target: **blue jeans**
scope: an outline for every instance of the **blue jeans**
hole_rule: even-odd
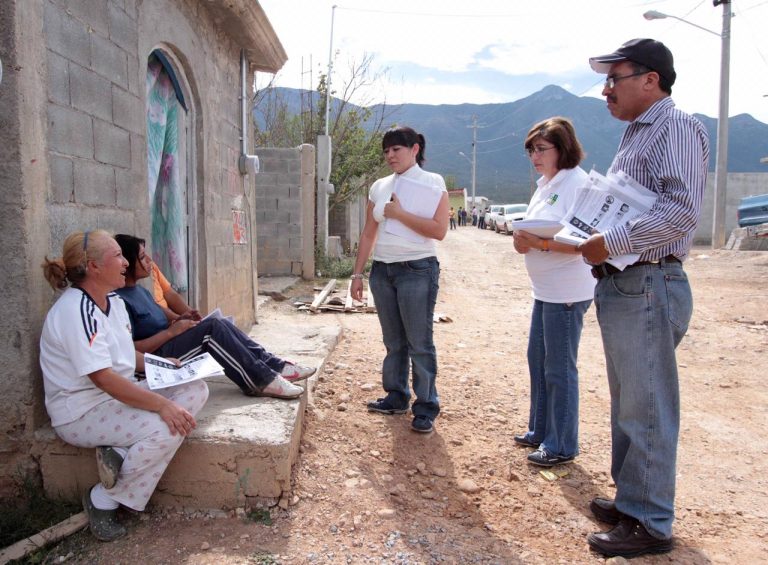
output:
[[[549,453],[565,457],[578,455],[578,375],[577,362],[578,348],[583,325],[583,317],[593,300],[588,300],[568,304],[562,303],[552,303],[534,300],[528,347],[528,359],[531,387],[531,402],[527,437],[530,441],[541,444]]]
[[[601,279],[595,289],[595,302],[604,346],[611,401],[612,462],[611,473],[617,488],[615,503],[618,510],[639,520],[653,536],[666,539],[671,537],[674,507],[676,460],[679,426],[679,388],[675,349],[685,335],[692,312],[692,295],[686,275],[680,263],[663,260],[660,264],[629,267],[623,272]]]
[[[413,375],[413,389],[416,399],[411,409],[414,416],[422,415],[434,419],[439,412],[439,401],[436,388],[437,360],[433,337],[433,316],[439,285],[439,263],[436,256],[417,260],[393,263],[374,261],[370,275],[370,288],[374,298],[383,336],[386,353],[382,369],[383,387],[387,394],[387,399],[397,408],[407,408],[410,400],[409,379],[409,367]]]

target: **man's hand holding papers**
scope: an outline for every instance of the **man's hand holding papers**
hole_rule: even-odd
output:
[[[604,176],[594,171],[590,171],[588,184],[580,190],[576,201],[562,221],[563,229],[554,236],[554,240],[578,246],[586,260],[595,264],[607,262],[622,270],[627,266],[637,261],[639,254],[629,254],[616,257],[610,257],[602,234],[610,229],[627,223],[650,210],[657,197],[656,193],[644,187],[627,174],[621,171]]]

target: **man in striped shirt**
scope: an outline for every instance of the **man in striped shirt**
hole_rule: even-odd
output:
[[[681,262],[687,257],[699,218],[706,177],[709,151],[707,132],[698,120],[676,109],[670,95],[676,76],[671,52],[661,43],[650,39],[634,39],[608,55],[591,58],[589,63],[596,72],[608,74],[602,94],[606,97],[608,109],[615,118],[629,122],[609,172],[623,171],[659,195],[653,207],[643,216],[594,235],[579,247],[585,259],[592,264],[596,279],[595,303],[603,340],[611,399],[612,476],[616,486],[616,499],[594,498],[589,507],[598,520],[614,525],[612,530],[589,535],[588,544],[603,555],[631,557],[648,553],[660,553],[672,550],[676,455],[679,426],[679,389],[675,349],[685,335],[692,312],[691,290]],[[621,271],[604,262],[608,257],[639,252],[639,261]]]

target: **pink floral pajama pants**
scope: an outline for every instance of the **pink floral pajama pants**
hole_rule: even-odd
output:
[[[117,482],[112,489],[107,489],[106,493],[119,503],[138,511],[144,509],[158,482],[185,437],[171,434],[167,425],[157,413],[129,406],[115,399],[110,399],[96,407],[76,421],[55,428],[57,435],[66,442],[79,447],[116,446],[128,448]],[[209,391],[205,381],[199,380],[188,383],[154,391],[183,407],[193,415],[197,414],[207,400]],[[146,388],[146,380],[138,385]]]

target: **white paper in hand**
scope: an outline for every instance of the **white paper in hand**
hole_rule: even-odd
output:
[[[552,220],[532,219],[526,219],[522,220],[517,220],[512,222],[512,227],[514,231],[524,231],[545,239],[552,239],[563,227],[559,221]]]
[[[400,176],[396,181],[394,192],[397,196],[403,209],[408,212],[423,218],[433,218],[444,190],[437,187],[417,182]],[[427,238],[422,236],[409,228],[398,220],[387,218],[385,225],[385,232],[400,236],[410,241],[418,243],[426,242]]]

